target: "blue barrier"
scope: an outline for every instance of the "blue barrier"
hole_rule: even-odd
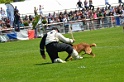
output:
[[[14,32],[12,33],[7,34],[8,38],[11,39],[17,39],[17,33]]]
[[[116,25],[120,25],[120,18],[118,17],[114,18],[116,19]]]

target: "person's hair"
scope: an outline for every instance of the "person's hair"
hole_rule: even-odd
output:
[[[52,30],[57,30],[59,32],[58,28],[56,27],[52,27]]]

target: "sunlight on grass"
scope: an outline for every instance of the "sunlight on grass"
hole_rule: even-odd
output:
[[[95,59],[88,55],[84,55],[84,58],[81,60],[77,60],[67,61],[67,63],[63,64],[60,63],[52,64],[50,59],[46,52],[46,60],[43,60],[39,52],[39,45],[41,38],[33,39],[35,40],[16,41],[12,42],[0,43],[0,82],[123,82],[124,72],[123,70],[124,66],[123,62],[124,62],[123,57],[124,59],[124,34],[121,27],[113,27],[115,28],[110,28],[95,30],[90,31],[74,32],[73,33],[75,40],[76,40],[74,44],[81,43],[79,42],[96,43],[98,47],[93,47],[93,51],[96,55]],[[62,52],[60,53],[59,54],[60,58],[64,59],[68,56],[66,52]],[[68,34],[63,35],[69,38],[71,38],[71,36],[68,32]]]

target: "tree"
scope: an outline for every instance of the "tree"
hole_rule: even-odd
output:
[[[24,0],[0,0],[0,5],[2,3],[6,3],[15,2],[26,1]]]

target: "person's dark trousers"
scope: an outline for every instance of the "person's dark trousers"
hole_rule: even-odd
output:
[[[49,55],[49,56],[53,64],[55,62],[53,61],[57,58],[59,58],[58,53],[59,52],[66,51],[67,52],[69,56],[67,57],[70,57],[72,52],[73,52],[73,49],[71,45],[64,43],[53,42],[46,45],[46,50]]]
[[[89,7],[87,6],[85,6],[86,11]]]
[[[118,3],[123,6],[124,4],[122,1],[123,0],[118,0]]]
[[[106,9],[108,9],[110,9],[111,5],[107,2],[104,4],[106,5]],[[109,5],[109,7],[107,8],[107,5]]]
[[[20,30],[20,21],[15,21],[14,26],[15,31],[19,32]]]
[[[93,5],[89,5],[89,9],[92,10],[90,9],[94,10],[94,6]]]

